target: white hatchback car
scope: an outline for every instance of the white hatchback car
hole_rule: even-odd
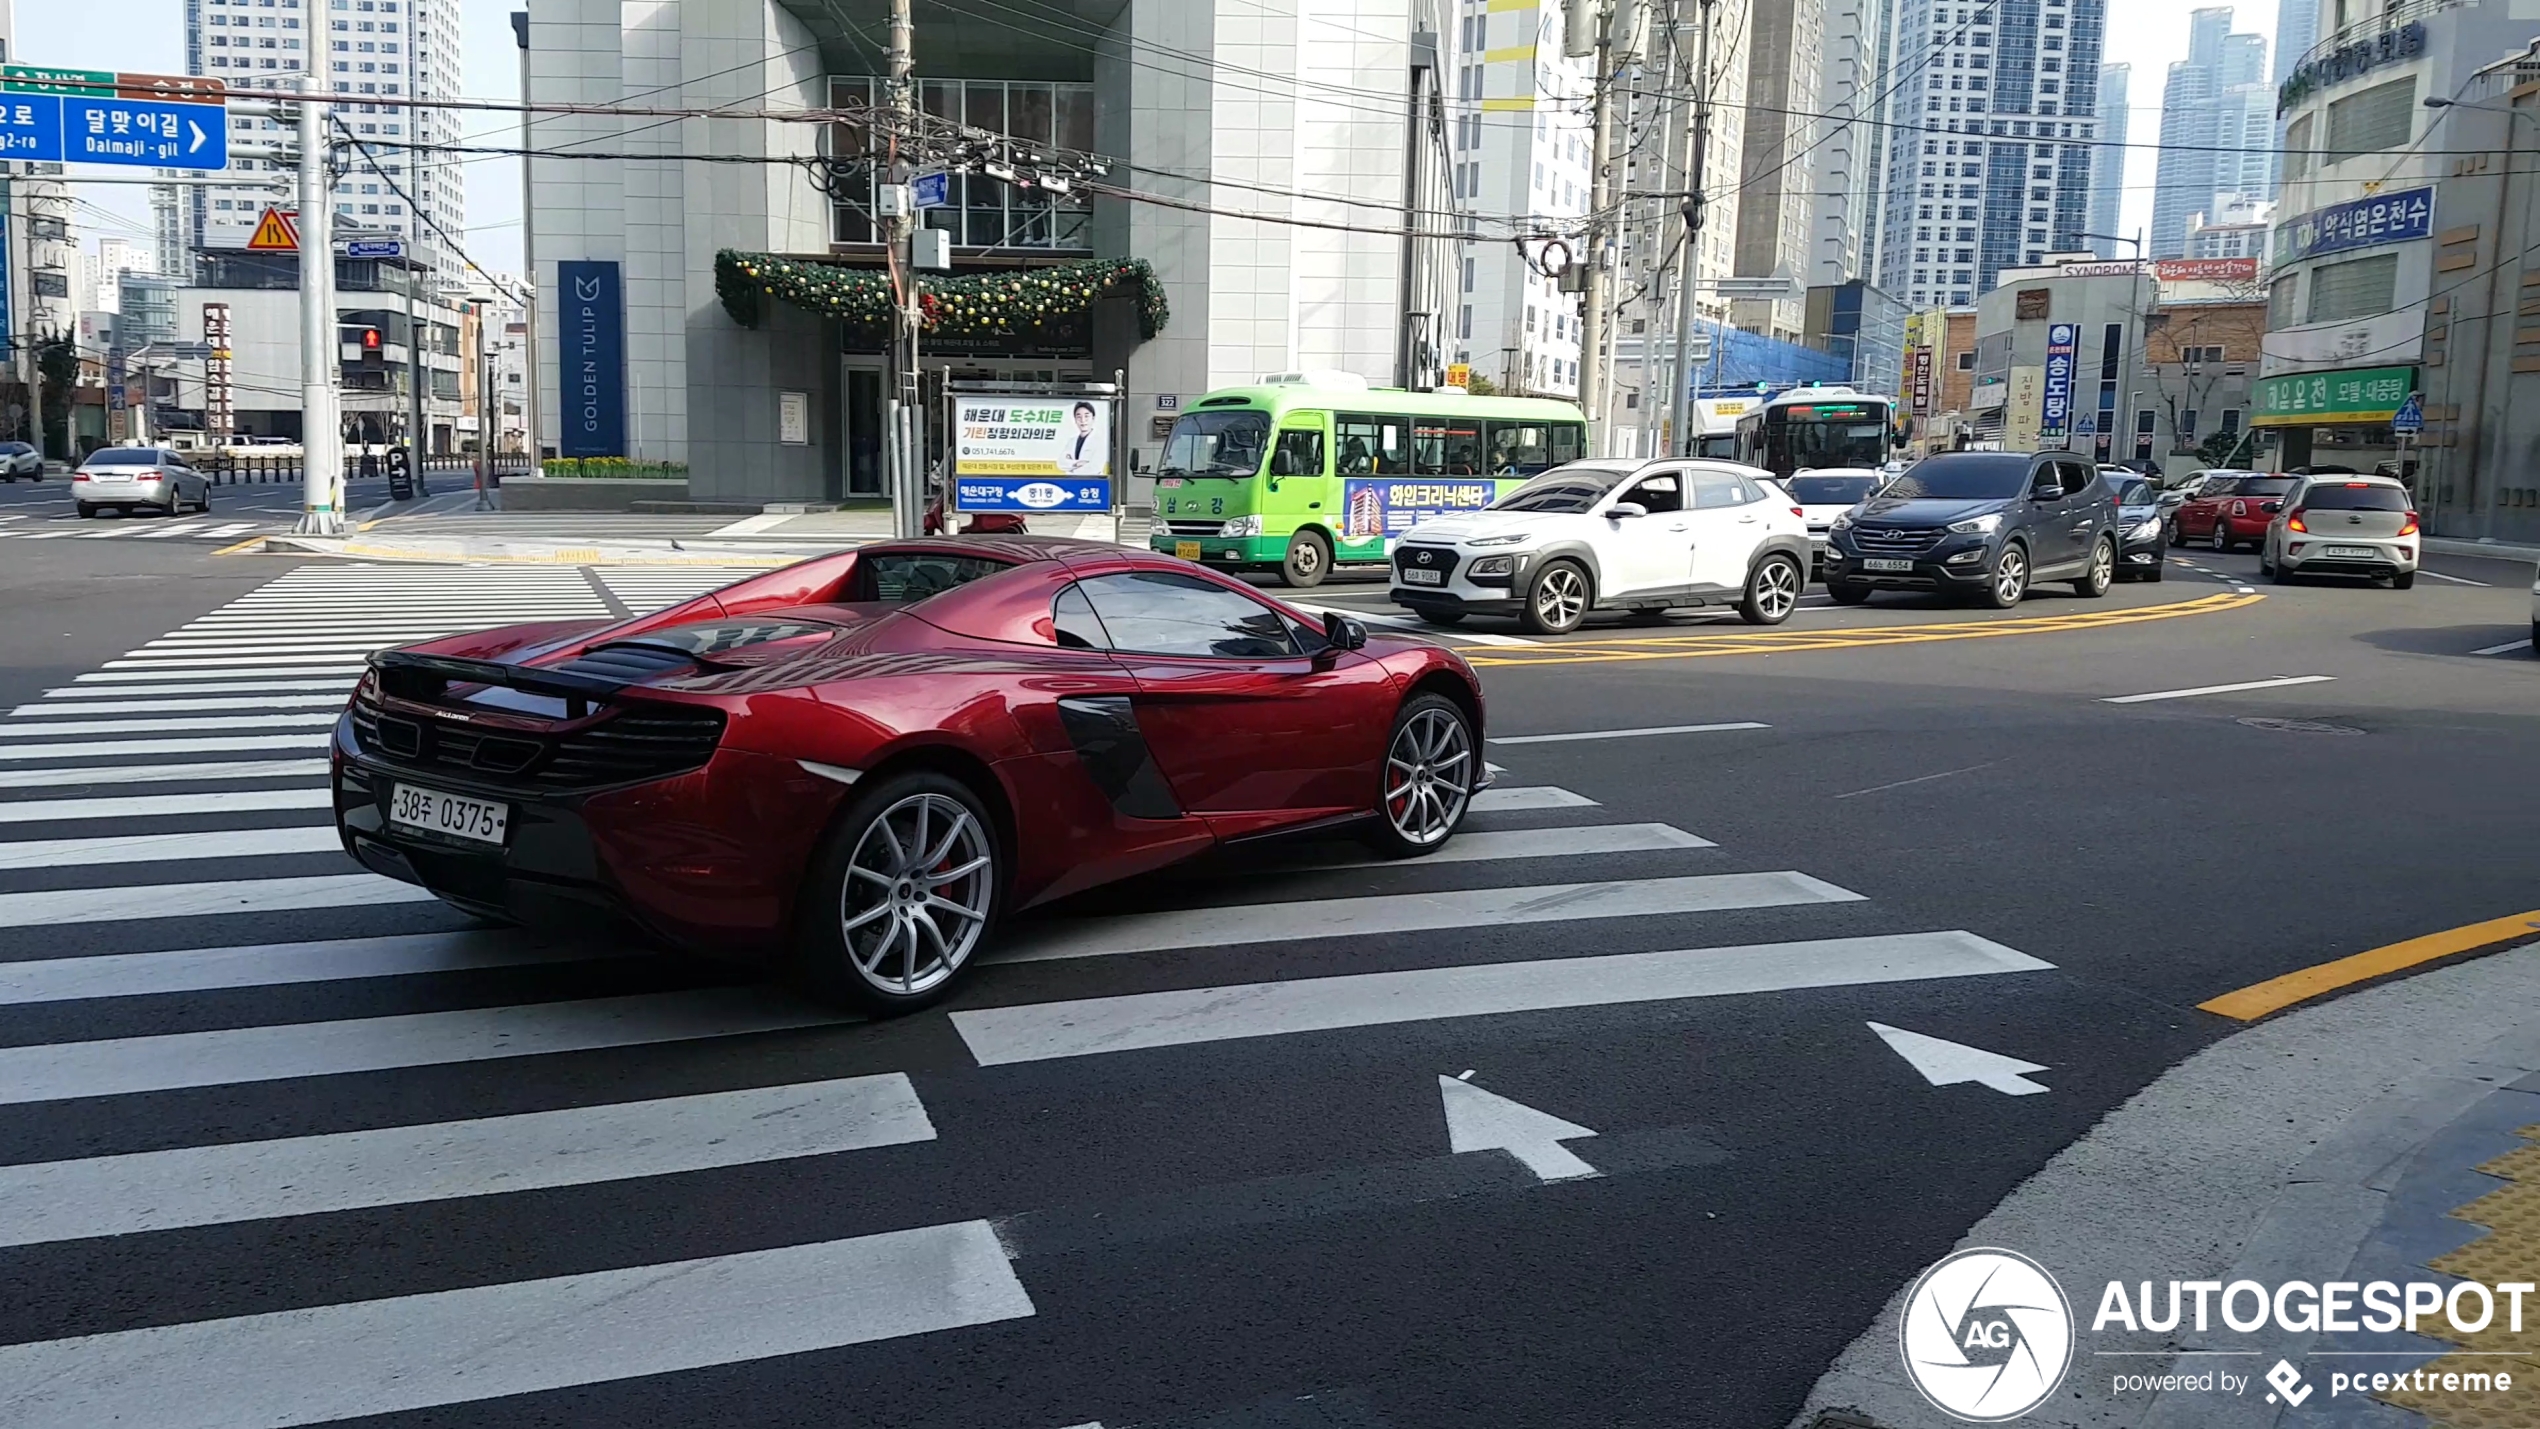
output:
[[[1835,518],[1870,498],[1891,478],[1885,471],[1867,468],[1818,468],[1799,471],[1780,485],[1798,502],[1810,538],[1814,565],[1821,565],[1827,547],[1829,530]]]
[[[1481,512],[1424,521],[1403,534],[1391,557],[1391,598],[1434,624],[1452,624],[1471,614],[1512,615],[1534,634],[1559,634],[1575,629],[1591,609],[1619,608],[1653,620],[1673,608],[1733,603],[1750,624],[1779,624],[1795,610],[1808,576],[1811,554],[1805,522],[1795,501],[1761,469],[1715,460],[1662,459],[1648,462],[1582,461],[1548,470]]]
[[[2335,473],[2302,476],[2280,499],[2264,504],[2273,517],[2260,543],[2259,569],[2280,584],[2306,574],[2360,576],[2390,580],[2393,589],[2406,590],[2414,584],[2422,538],[2412,495],[2397,479],[2373,475]]]

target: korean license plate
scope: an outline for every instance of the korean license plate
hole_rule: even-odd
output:
[[[1410,568],[1402,571],[1402,576],[1406,583],[1416,585],[1444,585],[1444,573],[1439,571]]]
[[[1895,558],[1864,558],[1861,563],[1865,569],[1878,572],[1911,572],[1914,564],[1911,560]]]
[[[2324,548],[2323,555],[2332,558],[2350,558],[2373,559],[2379,557],[2381,553],[2377,549],[2369,547],[2343,546],[2332,545]]]
[[[509,810],[505,805],[397,783],[392,789],[388,818],[394,824],[464,840],[499,845],[505,840]]]
[[[1197,560],[1201,558],[1202,552],[1201,544],[1196,541],[1176,541],[1174,551],[1177,558],[1188,560]]]

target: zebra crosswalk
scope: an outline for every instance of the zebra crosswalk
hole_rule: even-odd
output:
[[[278,529],[275,522],[242,521],[205,518],[148,519],[133,517],[80,519],[65,516],[46,520],[0,520],[0,540],[153,540],[184,539],[237,541],[253,533]]]
[[[0,1146],[0,1280],[42,1274],[43,1303],[0,1312],[0,1424],[303,1425],[644,1379],[653,1390],[692,1370],[748,1373],[813,1352],[873,1353],[936,1334],[998,1335],[1070,1304],[1070,1259],[1017,1252],[1007,1218],[1032,1213],[1030,1177],[957,1174],[1012,1139],[987,1079],[1039,1074],[1035,1106],[1102,1066],[1310,1036],[1386,1038],[1418,1024],[2038,973],[2050,964],[1961,928],[1876,929],[1876,901],[1803,870],[1746,866],[1735,847],[1512,770],[1440,857],[1382,864],[1341,843],[1294,844],[1138,897],[1018,919],[950,1011],[877,1027],[786,990],[611,941],[484,926],[344,857],[328,817],[326,730],[369,649],[497,622],[607,618],[684,599],[737,573],[333,565],[303,567],[0,715]],[[454,1247],[441,1216],[478,1226],[518,1205],[571,1233]],[[1541,956],[1481,955],[1462,946],[1484,934],[1525,939]],[[1124,1421],[1115,1405],[1081,1403],[1044,1422]],[[309,1260],[267,1284],[273,1246]],[[138,1256],[147,1276],[105,1271]]]

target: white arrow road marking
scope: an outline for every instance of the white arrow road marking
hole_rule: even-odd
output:
[[[1935,1087],[1972,1081],[2007,1095],[2020,1096],[2046,1092],[2051,1088],[2028,1079],[2021,1074],[2045,1071],[2049,1068],[1970,1046],[1870,1021],[1867,1025]]]
[[[1452,1152],[1505,1150],[1545,1182],[1600,1175],[1596,1168],[1559,1144],[1565,1140],[1596,1136],[1597,1132],[1498,1095],[1454,1077],[1441,1075],[1438,1080]]]

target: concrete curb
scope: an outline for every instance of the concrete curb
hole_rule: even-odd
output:
[[[2061,1279],[2084,1331],[2099,1289],[2113,1279],[2322,1280],[2349,1265],[2379,1222],[2391,1191],[2420,1145],[2496,1090],[2540,1067],[2540,945],[2528,945],[2295,1011],[2231,1036],[2179,1064],[2105,1117],[1974,1226],[1958,1245],[2006,1247],[2036,1257]],[[1940,1429],[1955,1424],[1915,1392],[1896,1357],[1904,1286],[1817,1382],[1796,1425],[1831,1407],[1867,1414],[1886,1429]],[[2058,1398],[2022,1419],[2022,1424],[2069,1429],[2275,1424],[2280,1410],[2261,1395],[2114,1399],[2082,1362],[2068,1376]],[[2270,1346],[2292,1354],[2305,1344],[2288,1339]],[[2133,1362],[2149,1374],[2160,1361]]]
[[[646,544],[623,542],[566,543],[474,538],[426,538],[386,539],[281,535],[265,537],[251,544],[253,553],[434,564],[558,565],[632,567],[739,567],[774,568],[841,547],[693,546],[669,542]]]
[[[2422,542],[2425,552],[2430,554],[2493,559],[2540,565],[2540,546],[2501,543],[2455,538],[2428,537]]]

